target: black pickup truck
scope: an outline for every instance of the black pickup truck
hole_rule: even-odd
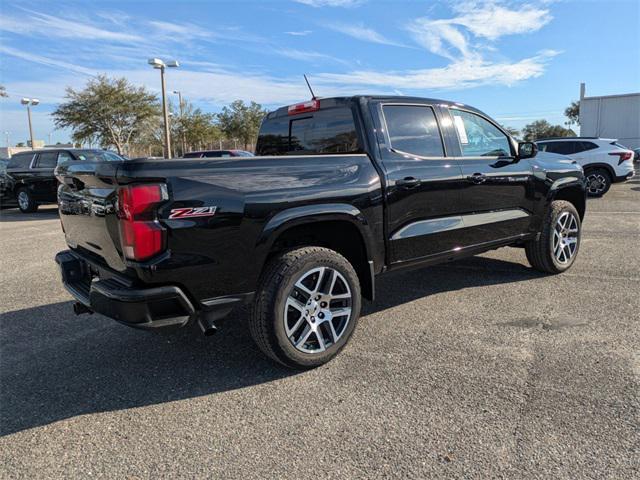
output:
[[[328,361],[342,349],[355,329],[363,297],[373,299],[377,274],[449,261],[504,246],[523,246],[533,268],[556,274],[571,267],[578,252],[585,205],[585,187],[582,168],[571,160],[543,160],[532,143],[517,143],[495,122],[473,107],[440,100],[401,97],[357,96],[314,100],[272,111],[261,124],[256,157],[165,160],[154,159],[99,163],[67,162],[55,170],[60,184],[58,204],[69,249],[57,255],[65,286],[77,300],[76,313],[98,312],[130,326],[151,329],[198,323],[206,335],[216,330],[215,323],[238,304],[250,303],[249,328],[257,344],[269,357],[291,367],[310,368]]]

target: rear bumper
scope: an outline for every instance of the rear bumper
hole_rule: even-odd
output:
[[[634,175],[634,171],[632,168],[632,170],[622,175],[616,176],[614,180],[614,182],[622,182],[631,179]]]
[[[195,318],[197,312],[192,303],[178,286],[164,286],[148,288],[138,288],[126,279],[120,278],[88,261],[68,249],[57,254],[55,259],[60,268],[64,286],[74,298],[92,311],[106,316],[132,327],[150,329],[184,326]]]

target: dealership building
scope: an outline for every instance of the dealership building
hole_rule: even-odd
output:
[[[583,82],[580,87],[580,135],[585,136],[617,139],[619,143],[629,148],[640,148],[640,93],[635,93],[601,96],[585,96],[585,85]]]

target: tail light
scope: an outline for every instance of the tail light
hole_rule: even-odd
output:
[[[145,260],[163,251],[166,244],[166,231],[159,223],[156,218],[156,209],[159,204],[168,198],[165,184],[140,184],[118,188],[118,212],[121,242],[124,254],[126,258],[137,261]]]
[[[623,163],[623,162],[631,159],[632,157],[632,152],[626,151],[622,151],[620,152],[610,152],[609,155],[614,156],[619,156],[618,166],[619,165]]]
[[[316,99],[306,102],[293,105],[288,107],[288,115],[295,115],[295,114],[311,112],[319,110],[320,106],[320,101]]]

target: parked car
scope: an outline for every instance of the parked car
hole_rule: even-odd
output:
[[[108,161],[121,161],[123,158],[112,152],[102,150],[84,149],[44,149],[17,153],[9,159],[4,177],[4,185],[0,185],[0,196],[3,207],[17,206],[24,213],[35,212],[40,204],[53,203],[57,202],[57,193],[58,183],[54,175],[54,168],[63,161],[81,161],[85,162]]]
[[[635,150],[634,148],[634,163],[639,163],[640,161],[640,148],[636,148]]]
[[[254,156],[251,152],[240,150],[206,150],[202,151],[198,151],[185,153],[182,158],[206,158],[229,157],[250,157]]]
[[[608,191],[612,183],[624,181],[634,176],[633,158],[634,152],[621,145],[614,139],[608,139],[589,137],[564,137],[566,138],[542,139],[537,141],[538,148],[542,151],[566,155],[577,161],[583,167],[587,180],[587,191],[590,196],[602,196]]]
[[[522,246],[532,267],[554,275],[570,268],[578,253],[586,201],[583,169],[572,160],[537,159],[535,143],[517,143],[494,120],[474,108],[440,100],[401,97],[357,96],[321,99],[281,108],[268,114],[262,124],[257,145],[258,156],[228,162],[179,159],[96,163],[93,170],[75,161],[57,167],[61,220],[69,248],[56,256],[65,286],[76,299],[75,313],[98,312],[130,326],[154,330],[198,323],[205,334],[215,332],[215,323],[242,302],[251,304],[250,331],[257,344],[267,356],[292,368],[310,368],[327,362],[345,346],[357,323],[363,298],[374,299],[376,275],[454,260],[504,246]]]

